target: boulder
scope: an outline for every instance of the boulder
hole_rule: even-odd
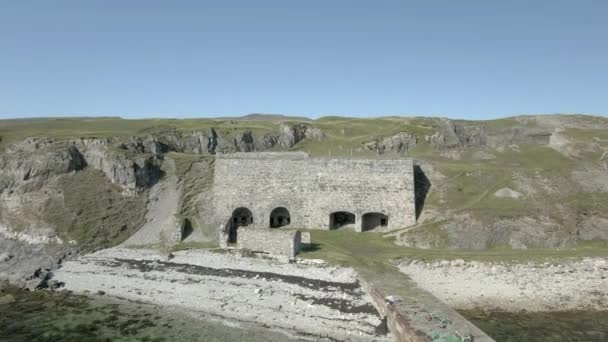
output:
[[[496,191],[494,195],[497,197],[502,198],[508,198],[517,199],[523,196],[522,193],[518,192],[507,187],[500,189]]]

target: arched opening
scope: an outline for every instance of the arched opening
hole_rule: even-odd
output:
[[[237,231],[239,227],[244,227],[249,225],[253,223],[253,216],[250,210],[243,207],[241,207],[234,210],[231,217],[229,224],[230,225],[229,236],[228,242],[233,243],[237,242]]]
[[[270,227],[273,228],[277,228],[289,225],[291,223],[290,219],[290,215],[289,210],[283,207],[276,207],[270,214]]]
[[[362,216],[362,231],[366,231],[375,229],[379,227],[388,227],[388,216],[381,213],[373,212],[371,213],[367,213]]]
[[[336,229],[355,224],[355,216],[353,213],[341,211],[339,212],[335,212],[330,214],[330,229]]]
[[[191,236],[193,232],[193,228],[190,220],[189,219],[185,219],[183,223],[181,238],[182,241],[186,239]]]

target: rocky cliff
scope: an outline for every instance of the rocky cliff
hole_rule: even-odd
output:
[[[209,207],[214,154],[222,153],[264,151],[300,150],[310,154],[343,157],[389,158],[412,157],[415,161],[418,224],[392,234],[399,244],[422,248],[569,248],[608,240],[608,119],[600,117],[547,115],[518,117],[487,121],[468,121],[437,118],[403,118],[355,119],[332,117],[311,121],[294,120],[284,116],[279,120],[124,120],[112,118],[90,119],[0,120],[0,248],[0,273],[12,272],[12,279],[29,279],[28,285],[43,279],[45,272],[71,253],[92,250],[122,243],[142,226],[158,228],[156,239],[171,240],[173,231],[189,224],[191,239],[209,240],[214,228],[206,225],[205,214]],[[32,267],[19,268],[27,258],[46,261],[28,263]]]

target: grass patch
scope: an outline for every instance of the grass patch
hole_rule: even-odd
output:
[[[573,128],[569,128],[564,132],[570,137],[580,142],[584,142],[589,143],[596,139],[604,140],[605,144],[608,144],[608,132],[604,129],[587,129]]]
[[[93,249],[114,246],[124,241],[143,225],[146,208],[147,195],[145,192],[133,197],[122,196],[120,187],[112,183],[98,170],[87,168],[86,169],[60,178],[58,184],[59,190],[63,195],[63,201],[51,200],[45,207],[44,214],[48,221],[55,226],[58,234],[63,240],[74,240],[81,245]]]
[[[518,168],[529,170],[541,171],[570,170],[575,166],[575,162],[553,149],[548,147],[527,145],[529,146],[521,146],[519,151],[511,150],[496,154],[497,158],[492,162],[503,167]]]
[[[406,228],[404,231],[385,234],[385,237],[394,237],[399,236],[400,239],[408,241],[410,246],[419,246],[426,243],[430,248],[440,249],[449,247],[450,241],[448,233],[440,227],[446,221],[433,221],[411,228]]]
[[[339,231],[310,230],[313,250],[301,252],[300,256],[304,258],[317,259],[322,259],[334,264],[353,267],[359,269],[373,267],[387,267],[382,265],[390,265],[393,260],[406,259],[413,259],[431,262],[432,261],[462,259],[466,261],[479,261],[509,263],[541,263],[549,261],[558,261],[588,257],[608,257],[608,246],[599,242],[582,243],[578,248],[560,250],[552,249],[529,249],[525,250],[513,249],[507,246],[478,251],[462,250],[430,249],[426,250],[399,246],[393,243],[393,238],[388,238],[374,232],[362,233],[357,233],[350,231]]]
[[[187,219],[192,224],[192,228],[199,231],[206,236],[212,236],[212,230],[208,223],[201,220],[200,205],[201,196],[205,197],[211,193],[212,184],[214,175],[214,167],[215,157],[196,155],[177,153],[171,153],[167,156],[175,161],[175,171],[182,190],[182,195],[179,200],[179,204],[178,215],[180,219]]]
[[[326,117],[315,121],[313,125],[318,128],[322,129],[326,135],[325,140],[321,141],[306,140],[297,145],[294,150],[304,151],[313,156],[328,156],[331,149],[331,156],[340,157],[354,157],[367,158],[376,157],[376,151],[369,151],[364,146],[365,143],[378,139],[391,136],[400,132],[407,132],[416,136],[420,142],[424,135],[432,134],[434,130],[428,126],[412,123],[412,120],[408,118],[379,118],[369,119]],[[384,153],[390,156],[390,153]]]
[[[191,169],[193,164],[207,159],[211,159],[212,157],[202,155],[194,154],[189,154],[173,152],[169,152],[166,156],[174,161],[175,165],[175,172],[176,176],[180,179],[184,178]]]

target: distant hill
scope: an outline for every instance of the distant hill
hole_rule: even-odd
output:
[[[298,116],[294,116],[279,114],[269,114],[257,113],[248,114],[240,117],[219,117],[216,119],[225,120],[233,120],[262,121],[282,121],[286,120],[303,121],[311,121],[311,119],[306,117]]]

